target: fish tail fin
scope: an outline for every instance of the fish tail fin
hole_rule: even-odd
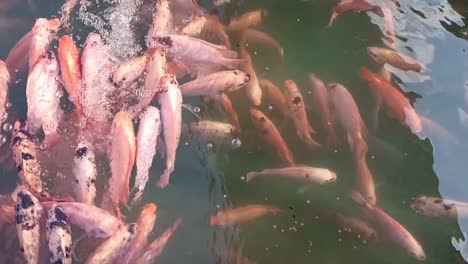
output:
[[[359,160],[363,158],[366,154],[368,150],[368,147],[364,140],[363,141],[362,137],[352,137],[354,136],[348,134],[348,143],[350,147],[351,151],[355,156],[356,160]]]
[[[237,69],[241,67],[243,65],[248,63],[248,60],[244,59],[232,59],[224,58],[223,61],[222,65],[230,69]]]
[[[246,182],[249,182],[260,175],[260,173],[258,172],[250,172],[246,174],[245,179]]]
[[[353,190],[349,193],[349,197],[357,204],[364,207],[368,207],[370,206],[365,198],[359,191]]]
[[[338,15],[336,12],[333,12],[331,16],[330,20],[326,27],[327,28],[331,28],[333,24],[333,23]]]
[[[270,211],[273,215],[282,214],[286,214],[286,210],[279,208],[275,207],[272,207],[271,206]]]
[[[168,186],[170,178],[170,176],[173,170],[168,168],[169,169],[166,169],[160,177],[159,181],[156,184],[157,187],[162,188],[166,188]]]
[[[315,134],[316,132],[316,131],[309,123],[308,126],[308,130],[309,134]]]

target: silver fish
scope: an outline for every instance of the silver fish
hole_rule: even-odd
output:
[[[436,217],[444,219],[454,220],[457,221],[458,217],[463,218],[468,218],[468,203],[451,200],[447,199],[443,199],[435,197],[421,196],[422,197],[413,198],[411,202],[411,208],[417,212],[423,215],[431,217]]]
[[[183,95],[188,96],[218,95],[224,92],[232,92],[237,90],[243,87],[251,79],[249,74],[239,70],[231,70],[229,71],[222,71],[210,74],[206,76],[195,79],[180,86]]]
[[[96,166],[95,155],[88,142],[80,142],[75,150],[74,159],[72,170],[76,182],[75,193],[77,197],[77,201],[81,202],[86,204],[93,205],[96,195],[96,188],[95,184],[97,176],[97,171]]]
[[[219,122],[215,121],[203,120],[204,121],[193,122],[184,126],[183,132],[188,134],[190,138],[196,139],[198,141],[202,143],[213,143],[217,144],[222,145],[223,142],[227,142],[230,144],[232,140],[239,135],[238,129],[234,126],[228,123]]]
[[[46,237],[48,242],[48,246],[50,254],[50,263],[56,263],[71,264],[72,262],[71,254],[72,244],[71,230],[68,221],[67,217],[63,210],[59,207],[54,205],[49,209],[48,214],[48,218],[46,226]]]
[[[304,183],[315,184],[323,184],[332,182],[336,181],[336,173],[324,168],[318,168],[306,166],[294,166],[290,167],[273,169],[265,169],[259,172],[251,172],[247,173],[246,177],[246,181],[249,182],[256,178],[261,177],[267,177],[276,176],[282,178],[290,179],[296,181]]]

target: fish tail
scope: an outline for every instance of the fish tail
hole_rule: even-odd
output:
[[[250,172],[246,174],[245,181],[248,182],[249,182],[260,175],[260,173],[258,172]]]
[[[326,27],[327,28],[331,28],[333,24],[334,21],[338,15],[336,12],[333,12],[331,16],[330,20]]]
[[[171,172],[172,174],[173,169],[168,169],[170,168],[166,169],[160,177],[159,181],[156,184],[157,187],[162,188],[166,188],[169,183]]]
[[[367,201],[364,197],[359,191],[353,190],[349,193],[350,198],[357,204],[361,206],[368,207],[370,206]]]

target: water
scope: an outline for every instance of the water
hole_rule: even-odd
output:
[[[247,172],[277,166],[276,155],[258,141],[249,120],[248,103],[242,90],[232,95],[234,106],[239,115],[242,129],[241,145],[235,149],[218,148],[182,139],[171,183],[166,190],[155,189],[154,184],[164,168],[164,158],[155,157],[143,203],[154,202],[158,205],[158,219],[152,238],[160,234],[179,217],[183,219],[183,224],[169,243],[160,259],[160,263],[230,263],[223,260],[223,253],[234,247],[234,252],[259,263],[418,263],[400,249],[381,241],[366,241],[347,232],[326,217],[332,212],[360,213],[347,196],[355,174],[352,162],[346,147],[315,153],[307,150],[297,138],[290,123],[281,122],[275,110],[265,105],[262,109],[276,122],[293,152],[297,163],[329,168],[337,173],[338,179],[335,184],[314,187],[306,193],[298,191],[298,185],[279,180],[259,179],[247,184],[242,180]],[[411,198],[423,195],[444,197],[468,202],[466,187],[466,158],[468,147],[464,139],[468,124],[459,118],[460,110],[468,111],[468,30],[466,22],[468,3],[462,0],[452,1],[439,0],[423,1],[401,0],[394,21],[396,35],[395,48],[424,63],[428,69],[422,74],[407,73],[393,69],[399,88],[417,98],[414,105],[418,113],[448,129],[449,135],[432,126],[419,135],[414,135],[383,113],[379,117],[379,128],[367,141],[369,145],[367,161],[376,182],[378,205],[400,222],[414,235],[425,249],[427,256],[426,263],[463,263],[463,256],[468,258],[468,246],[451,240],[464,240],[464,233],[468,234],[468,220],[453,222],[430,218],[415,213],[410,207]],[[380,18],[374,15],[348,13],[338,17],[331,29],[325,28],[335,1],[316,0],[292,1],[273,0],[237,1],[217,10],[226,22],[232,16],[259,8],[267,8],[268,16],[259,28],[277,39],[283,46],[286,60],[281,64],[274,54],[257,47],[250,47],[258,76],[270,79],[279,85],[286,79],[294,79],[302,89],[306,103],[312,101],[307,93],[307,75],[311,72],[318,74],[325,82],[336,81],[345,85],[355,98],[365,121],[369,121],[372,102],[367,84],[358,78],[358,69],[364,65],[375,71],[379,68],[367,55],[366,46],[383,46]],[[83,42],[94,25],[114,49],[122,47],[117,56],[136,55],[141,48],[127,45],[144,43],[145,26],[137,27],[134,36],[122,46],[115,46],[122,32],[127,36],[129,28],[120,26],[118,17],[135,12],[135,6],[128,1],[120,1],[114,9],[131,5],[131,10],[100,14],[98,10],[113,1],[97,1],[101,5],[90,13],[82,13],[71,20]],[[35,16],[56,16],[60,1],[47,1],[43,4],[30,7],[25,2],[1,17],[5,22],[0,23],[0,57],[5,58],[10,48],[33,25]],[[265,217],[255,221],[230,228],[210,228],[208,219],[219,210],[254,203],[273,205],[285,209],[287,214]],[[26,75],[20,73],[18,81],[11,93],[11,100],[17,115],[9,115],[11,124],[16,116],[24,117],[26,106],[24,91]],[[49,175],[68,175],[71,156],[49,154],[43,164],[51,166]],[[219,118],[197,99],[190,98],[184,101],[198,107],[196,113],[206,119]],[[7,171],[4,166],[2,179],[14,179],[16,173]],[[6,192],[14,186],[14,181],[6,180],[1,190]],[[133,221],[138,214],[138,209],[126,214],[128,221]],[[184,122],[191,122],[194,118],[192,114],[184,112]],[[67,181],[50,177],[48,183]],[[209,1],[202,1],[203,6],[211,8]],[[137,22],[143,24],[146,18],[142,15]],[[89,17],[88,24],[79,19]],[[64,163],[59,166],[52,166],[59,161]],[[315,115],[309,107],[311,118]],[[105,165],[99,164],[102,172]]]

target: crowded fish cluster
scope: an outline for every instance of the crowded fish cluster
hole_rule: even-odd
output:
[[[265,49],[272,51],[271,55],[283,64],[285,53],[279,41],[257,28],[268,15],[267,9],[251,10],[225,23],[192,0],[157,0],[151,3],[154,13],[145,33],[144,48],[138,55],[123,57],[115,52],[106,41],[106,36],[90,31],[84,42],[77,35],[71,22],[75,13],[92,3],[86,0],[67,0],[62,7],[60,18],[39,18],[32,29],[13,47],[5,61],[0,61],[0,115],[7,126],[15,110],[9,99],[10,89],[20,75],[27,74],[26,96],[27,106],[26,119],[10,123],[11,137],[8,152],[18,172],[18,186],[8,195],[0,196],[0,224],[5,227],[15,223],[19,249],[10,256],[12,263],[154,263],[183,220],[179,219],[153,242],[148,241],[156,222],[158,206],[151,202],[141,206],[148,181],[154,180],[157,187],[162,190],[171,184],[171,176],[176,169],[177,151],[182,135],[224,151],[222,144],[238,149],[247,129],[254,130],[262,145],[273,153],[281,165],[245,174],[246,183],[262,178],[269,179],[275,177],[300,184],[303,191],[308,191],[310,186],[334,183],[338,174],[328,169],[297,163],[282,133],[286,129],[292,129],[307,150],[317,156],[326,149],[343,147],[348,149],[356,172],[354,183],[349,189],[349,197],[364,213],[359,217],[336,213],[336,221],[373,242],[378,237],[419,260],[427,259],[423,247],[404,225],[380,208],[373,177],[366,160],[368,149],[367,136],[377,128],[380,109],[416,135],[423,130],[422,119],[403,92],[393,84],[392,76],[384,66],[390,65],[401,70],[422,73],[427,69],[419,62],[394,50],[393,1],[341,0],[334,9],[327,27],[330,31],[338,16],[347,12],[372,12],[381,18],[385,27],[384,40],[387,47],[367,47],[368,55],[381,69],[377,74],[364,66],[357,74],[368,83],[369,91],[376,99],[369,130],[352,95],[345,86],[335,81],[325,82],[312,72],[308,77],[308,97],[303,97],[304,90],[293,80],[286,80],[279,86],[264,76],[257,76],[249,44],[255,43]],[[269,214],[280,215],[286,211],[273,205],[250,204],[214,213],[209,224],[220,228],[248,222]],[[63,192],[54,189],[54,176],[48,174],[40,157],[61,148],[70,149],[71,179]],[[425,215],[454,219],[465,212],[467,204],[428,197],[413,199],[412,208]],[[189,97],[200,97],[212,103],[217,113],[223,116],[224,121],[200,119],[200,108],[183,102]],[[240,91],[249,102],[250,127],[242,127],[230,94]],[[160,166],[165,169],[158,179],[150,179],[151,166]],[[137,220],[132,223],[123,211],[141,211]],[[92,238],[100,242],[92,248],[80,241]],[[86,248],[86,256],[73,261],[80,248]],[[213,6],[229,5],[230,0],[213,0]],[[153,163],[158,152],[165,161],[164,165]],[[183,120],[182,113],[186,110],[195,121]],[[291,127],[282,128],[277,120],[292,123]],[[309,104],[317,117],[311,122]],[[72,227],[80,228],[79,232],[72,232]],[[4,167],[10,161],[3,158]]]

